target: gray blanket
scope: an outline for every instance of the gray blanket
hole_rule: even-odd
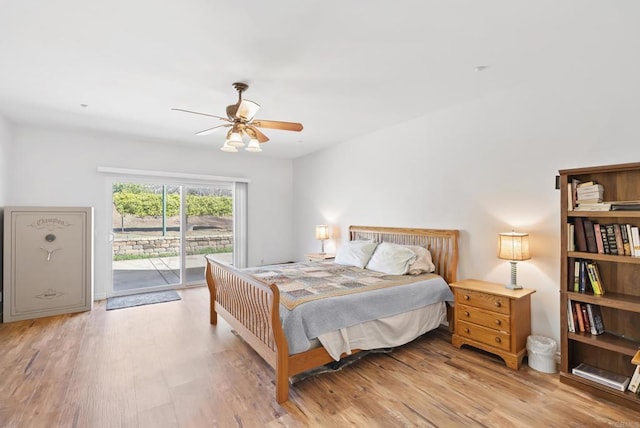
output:
[[[310,301],[299,305],[290,311],[281,304],[280,310],[281,320],[288,343],[290,355],[306,351],[311,347],[311,340],[323,333],[344,328],[364,322],[387,317],[413,310],[441,301],[453,301],[453,295],[448,285],[442,277],[437,276],[411,284],[379,289],[341,296]]]

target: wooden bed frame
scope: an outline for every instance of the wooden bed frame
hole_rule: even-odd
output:
[[[279,404],[287,401],[289,396],[289,377],[328,363],[334,361],[322,346],[289,356],[288,345],[281,323],[279,311],[280,303],[279,291],[276,285],[265,283],[245,274],[231,266],[220,263],[207,256],[206,278],[210,292],[210,323],[216,326],[218,314],[270,365],[275,369],[276,400]],[[458,262],[458,230],[418,229],[412,228],[349,226],[349,240],[370,240],[407,245],[420,245],[429,249],[436,268],[435,273],[440,274],[448,283],[455,282]]]

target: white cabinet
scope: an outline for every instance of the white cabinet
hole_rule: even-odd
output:
[[[92,309],[93,271],[93,207],[6,207],[4,211],[4,240],[3,321],[8,322],[74,312],[88,311]]]

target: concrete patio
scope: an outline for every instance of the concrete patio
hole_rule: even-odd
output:
[[[180,284],[179,256],[119,261],[113,261],[112,267],[113,271],[113,288],[115,292],[161,286]],[[185,284],[205,283],[205,270],[206,262],[205,255],[186,256],[186,275]],[[232,253],[218,253],[212,255],[215,259],[225,263],[230,263],[232,259]]]

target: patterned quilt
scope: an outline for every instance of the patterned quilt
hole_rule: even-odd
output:
[[[290,310],[303,303],[319,299],[408,284],[438,276],[433,274],[409,275],[390,275],[366,269],[356,267],[340,265],[330,261],[325,262],[293,263],[243,269],[244,272],[266,283],[278,285],[281,303]]]

